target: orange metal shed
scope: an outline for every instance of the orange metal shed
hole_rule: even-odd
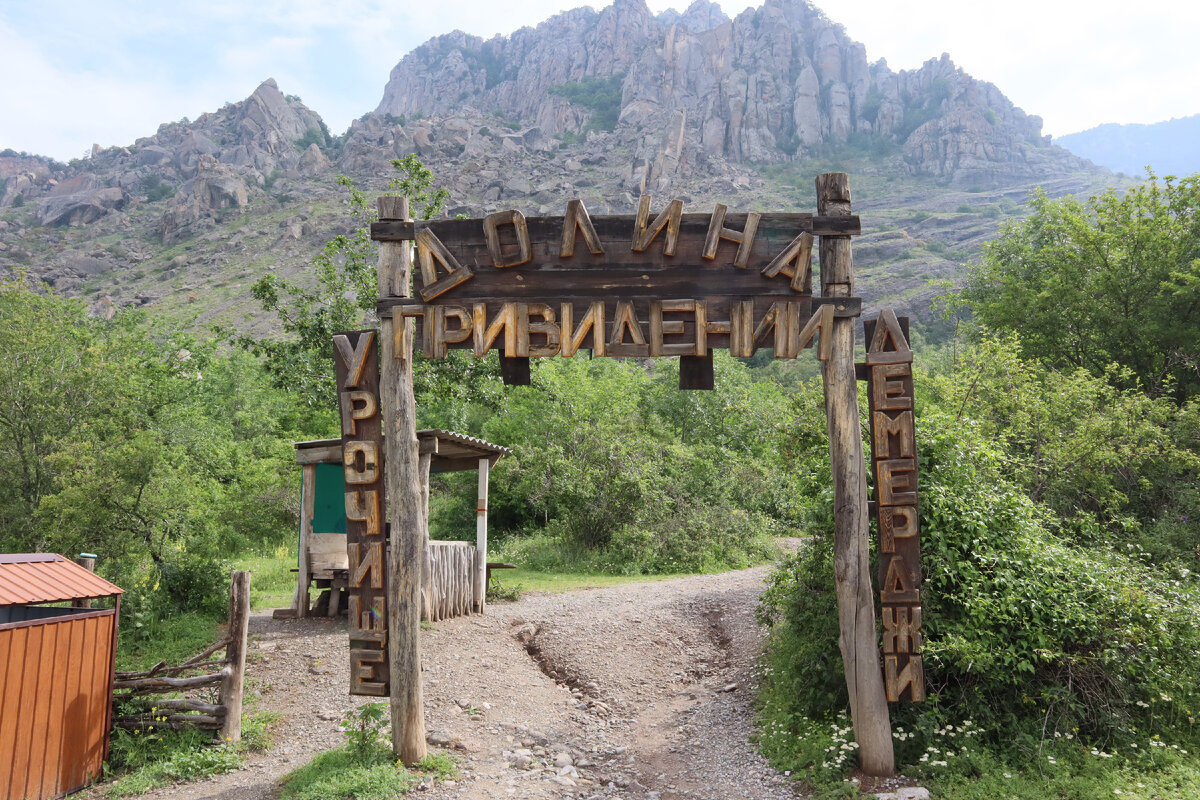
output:
[[[0,800],[44,800],[73,792],[99,777],[107,754],[117,630],[121,589],[58,554],[0,555]],[[114,608],[93,610],[44,606],[41,604],[114,596]]]

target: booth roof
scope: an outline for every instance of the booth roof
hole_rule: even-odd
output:
[[[0,606],[44,603],[109,596],[124,593],[120,588],[61,555],[46,553],[28,554],[0,554]]]
[[[424,445],[436,443],[435,463],[451,469],[466,468],[471,460],[487,458],[494,464],[501,456],[512,453],[511,449],[463,434],[439,429],[425,429],[417,431],[418,440]],[[305,463],[316,461],[340,462],[341,438],[294,442],[298,461]],[[329,453],[321,453],[327,448],[337,448]]]

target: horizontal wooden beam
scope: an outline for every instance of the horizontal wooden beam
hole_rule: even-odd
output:
[[[413,241],[418,229],[431,229],[444,243],[452,239],[486,245],[483,219],[412,221],[383,221],[370,224],[371,238],[376,241]],[[807,213],[774,213],[760,215],[758,235],[787,235],[788,240],[804,231],[816,236],[852,236],[861,234],[861,222],[858,216],[838,217],[818,216]],[[591,218],[599,239],[607,246],[608,242],[624,241],[631,246],[636,217],[632,215],[610,215]],[[531,239],[545,238],[558,246],[565,218],[561,216],[527,217],[526,222]],[[680,237],[696,234],[703,239],[707,233],[711,219],[710,213],[693,213],[681,215]],[[741,231],[745,226],[747,213],[730,213],[725,216],[724,226]]]

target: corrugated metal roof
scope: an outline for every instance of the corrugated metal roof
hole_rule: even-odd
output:
[[[122,589],[59,554],[0,554],[0,605],[35,604],[106,596],[123,593]]]
[[[435,438],[441,441],[453,442],[483,454],[491,453],[503,455],[512,453],[512,449],[488,442],[484,440],[459,433],[438,429],[423,429],[417,431],[418,439],[426,439]],[[341,444],[342,439],[322,439],[294,443],[295,449],[312,449],[330,446],[336,446]]]

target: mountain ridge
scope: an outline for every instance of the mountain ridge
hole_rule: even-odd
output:
[[[650,16],[642,0],[619,0],[600,12],[580,8],[494,41],[495,59],[471,66],[463,53],[477,43],[459,32],[436,37],[400,60],[389,83],[392,92],[432,56],[423,91],[479,90],[442,110],[416,108],[417,103],[362,115],[340,136],[330,136],[320,116],[268,78],[249,97],[193,119],[167,123],[127,147],[95,148],[89,157],[64,164],[8,152],[0,153],[0,270],[26,271],[59,291],[87,298],[99,314],[127,304],[149,306],[188,325],[213,324],[268,332],[247,288],[265,269],[306,280],[307,265],[323,241],[352,228],[335,176],[348,174],[367,192],[385,190],[393,160],[415,152],[451,194],[448,213],[478,216],[509,207],[530,215],[561,214],[567,200],[579,196],[593,214],[632,213],[640,193],[683,198],[689,211],[709,211],[717,201],[742,210],[812,210],[811,175],[826,170],[852,173],[858,209],[871,211],[856,251],[864,285],[914,315],[927,314],[932,280],[953,280],[961,261],[971,257],[1036,183],[1054,195],[1112,185],[1113,176],[1033,135],[1041,122],[1010,105],[995,87],[967,76],[946,57],[932,59],[919,69],[893,74],[881,61],[867,66],[863,49],[801,0],[770,0],[729,20],[714,4],[699,0],[681,14]],[[818,85],[813,140],[780,141],[805,113],[795,100],[809,73],[852,76],[851,83]],[[518,69],[540,77],[537,92],[522,94],[506,49],[531,55]],[[906,135],[889,138],[858,127],[871,114]],[[907,105],[891,107],[888,91],[870,89],[888,84]],[[778,83],[769,67],[786,63],[788,80]],[[802,18],[813,23],[805,32],[787,26]],[[734,97],[738,102],[712,105],[707,97]],[[486,106],[501,96],[512,110]],[[799,44],[826,41],[825,51]],[[584,65],[572,73],[567,56]]]

